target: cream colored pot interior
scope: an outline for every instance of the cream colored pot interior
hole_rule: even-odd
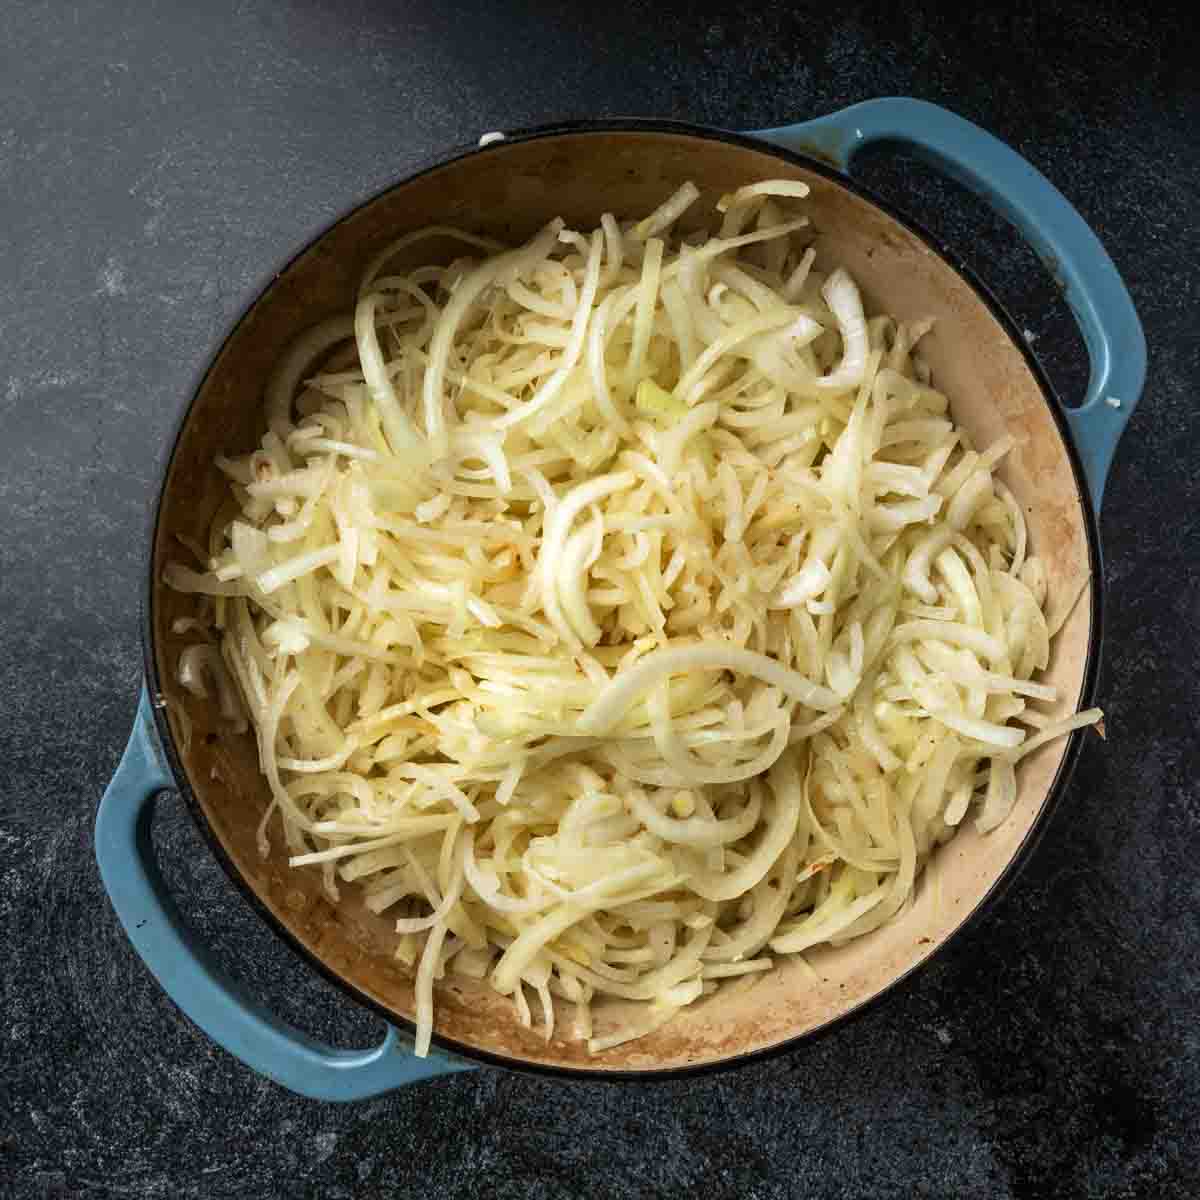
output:
[[[819,263],[845,265],[859,282],[869,311],[884,310],[902,319],[933,316],[936,328],[923,344],[937,386],[951,397],[954,418],[982,445],[1009,431],[1020,441],[1001,474],[1027,513],[1033,548],[1048,564],[1050,609],[1075,605],[1056,643],[1047,675],[1071,710],[1080,696],[1092,630],[1086,518],[1070,459],[1038,381],[996,317],[963,278],[916,236],[874,205],[823,175],[755,149],[679,132],[570,132],[491,147],[396,187],[336,225],[277,279],[226,343],[193,404],[169,468],[153,552],[152,649],[177,749],[202,814],[244,882],[293,937],[352,989],[401,1019],[413,1016],[413,985],[391,955],[391,921],[370,914],[347,885],[337,909],[324,898],[317,870],[291,870],[277,838],[273,857],[260,859],[254,833],[269,796],[250,735],[232,739],[222,733],[215,714],[173,682],[183,639],[171,633],[172,621],[193,611],[193,599],[161,586],[163,565],[179,553],[176,533],[203,541],[226,484],[212,464],[215,455],[248,452],[262,433],[261,392],[272,363],[292,337],[322,317],[350,309],[361,268],[387,241],[426,224],[447,223],[517,242],[558,214],[578,228],[592,229],[606,208],[621,217],[645,214],[684,180],[696,181],[706,209],[733,187],[770,176],[807,181]],[[513,1060],[594,1071],[649,1071],[712,1063],[771,1047],[821,1027],[874,997],[932,953],[986,896],[1038,820],[1066,750],[1064,740],[1039,750],[1021,765],[1017,811],[1002,828],[983,838],[967,827],[939,853],[920,881],[914,906],[888,927],[841,949],[812,952],[810,969],[795,963],[727,985],[651,1036],[590,1058],[582,1044],[556,1036],[549,1043],[517,1023],[510,1001],[471,981],[449,977],[438,991],[436,1032],[455,1042]],[[184,751],[180,714],[191,719],[190,748]],[[608,1011],[600,1007],[596,1030],[603,1032]]]

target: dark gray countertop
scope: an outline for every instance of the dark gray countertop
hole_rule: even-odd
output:
[[[1198,412],[1200,97],[1194,16],[1148,18],[1072,0],[1043,15],[939,17],[926,5],[884,16],[839,5],[720,6],[598,5],[469,5],[314,0],[232,3],[9,0],[0,31],[0,846],[0,1195],[23,1197],[757,1197],[1193,1197],[1200,1185],[1198,673],[1200,490],[1192,467]],[[1020,882],[906,991],[812,1046],[731,1075],[647,1087],[562,1084],[486,1070],[340,1109],[303,1100],[248,1072],[181,1017],[131,951],[103,897],[90,849],[94,808],[128,733],[139,680],[138,604],[144,521],[160,452],[197,369],[261,276],[330,218],[436,150],[491,130],[588,115],[661,115],[745,129],[781,123],[879,94],[911,94],[947,104],[1015,145],[1073,199],[1110,249],[1138,301],[1151,348],[1150,383],[1113,468],[1102,521],[1109,599],[1103,693],[1109,741],[1090,740],[1064,805]],[[258,923],[173,799],[162,804],[156,834],[184,912],[234,972],[296,1024],[343,1045],[368,1044],[379,1024],[305,969]],[[875,153],[861,175],[964,253],[1033,333],[1057,384],[1077,396],[1086,374],[1080,341],[1041,267],[982,206],[919,167]]]

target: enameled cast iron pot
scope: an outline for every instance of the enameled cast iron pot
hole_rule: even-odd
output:
[[[272,363],[301,329],[350,306],[363,264],[397,234],[438,222],[458,225],[516,243],[559,214],[575,227],[593,228],[604,209],[623,217],[645,214],[687,178],[702,188],[701,211],[737,185],[771,176],[803,179],[813,190],[807,207],[818,233],[818,261],[846,265],[860,285],[868,308],[904,319],[934,316],[935,330],[922,344],[938,387],[950,395],[955,419],[982,445],[1009,431],[1019,439],[1001,474],[1027,513],[1033,547],[1047,565],[1051,608],[1080,596],[1055,643],[1047,675],[1069,708],[1091,702],[1098,669],[1102,579],[1096,517],[1111,455],[1143,387],[1146,347],[1136,313],[1116,269],[1080,216],[1045,178],[999,140],[941,108],[913,100],[883,98],[803,124],[743,135],[656,121],[602,121],[539,129],[449,154],[343,217],[280,271],[239,320],[198,384],[165,465],[147,560],[144,636],[146,681],[128,748],[98,810],[96,848],[104,884],[134,947],[178,1006],[232,1054],[293,1090],[318,1098],[350,1100],[481,1062],[578,1076],[641,1079],[739,1063],[796,1044],[878,998],[939,950],[1025,858],[1064,785],[1084,733],[1045,747],[1022,763],[1017,809],[1003,827],[982,838],[967,826],[934,857],[910,910],[885,928],[842,948],[811,953],[819,983],[796,964],[733,983],[642,1040],[590,1058],[581,1044],[556,1037],[548,1043],[517,1023],[510,1002],[477,983],[448,976],[437,992],[436,1053],[419,1061],[406,1048],[414,1008],[412,983],[390,956],[390,923],[364,909],[350,887],[336,911],[322,895],[318,873],[290,870],[278,838],[272,858],[260,860],[253,834],[268,797],[251,736],[205,738],[220,728],[211,709],[176,685],[174,670],[182,644],[170,626],[192,603],[160,583],[177,533],[203,540],[226,484],[211,463],[218,453],[243,453],[257,444],[262,428],[262,387]],[[150,847],[149,820],[155,794],[179,788],[218,857],[267,922],[310,964],[390,1022],[382,1045],[362,1052],[330,1050],[278,1021],[231,981],[192,937],[166,893]],[[1082,407],[1061,406],[1017,328],[966,269],[952,262],[917,225],[868,195],[846,175],[856,150],[882,140],[919,155],[981,195],[1012,223],[1050,268],[1078,319],[1090,357],[1091,378]],[[180,712],[193,726],[188,750],[181,735]]]

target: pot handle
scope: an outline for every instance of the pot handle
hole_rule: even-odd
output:
[[[932,103],[908,98],[877,98],[804,123],[758,131],[754,135],[793,151],[821,159],[848,174],[854,156],[865,146],[879,142],[894,143],[969,188],[1016,228],[1047,268],[1069,303],[1083,336],[1090,361],[1090,380],[1082,406],[1063,409],[1083,465],[1094,509],[1099,513],[1105,480],[1119,439],[1141,395],[1146,375],[1146,343],[1136,310],[1116,267],[1091,229],[1070,203],[1039,171],[1003,142],[967,120]]]
[[[322,1101],[359,1101],[422,1079],[470,1068],[470,1064],[435,1055],[418,1059],[403,1045],[403,1036],[390,1026],[381,1044],[368,1050],[340,1050],[323,1045],[274,1016],[224,973],[204,946],[198,944],[183,922],[160,873],[149,833],[153,801],[160,792],[175,786],[156,735],[147,688],[143,685],[133,729],[118,767],[100,803],[95,827],[95,850],[105,890],[133,946],[168,995],[188,1017],[220,1045],[249,1066],[295,1092]]]

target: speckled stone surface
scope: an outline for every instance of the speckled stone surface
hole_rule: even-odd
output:
[[[850,6],[604,4],[583,24],[584,5],[367,3],[363,0],[96,0],[88,4],[8,0],[0,24],[0,1192],[4,1197],[542,1197],[869,1198],[1194,1197],[1200,1190],[1200,884],[1198,487],[1199,95],[1194,17],[1068,1],[1043,14],[941,17],[924,4],[891,16]],[[950,105],[1018,147],[1074,200],[1110,249],[1138,301],[1151,346],[1151,381],[1112,470],[1102,524],[1110,593],[1103,696],[1109,741],[1091,740],[1057,818],[1020,882],[906,991],[820,1042],[741,1073],[655,1086],[564,1085],[485,1069],[341,1109],[299,1099],[243,1068],[182,1018],[130,950],[102,894],[90,848],[94,809],[127,735],[139,680],[138,604],[143,527],[159,455],[194,374],[258,280],[331,217],[438,149],[490,130],[595,114],[663,115],[746,129],[778,124],[879,94],[912,94]],[[173,799],[161,805],[156,837],[186,916],[248,985],[301,1027],[344,1046],[377,1039],[379,1024],[313,975],[262,929]],[[1032,334],[1058,385],[1077,397],[1087,376],[1079,338],[1036,261],[983,207],[923,169],[876,152],[860,173],[975,264]]]

